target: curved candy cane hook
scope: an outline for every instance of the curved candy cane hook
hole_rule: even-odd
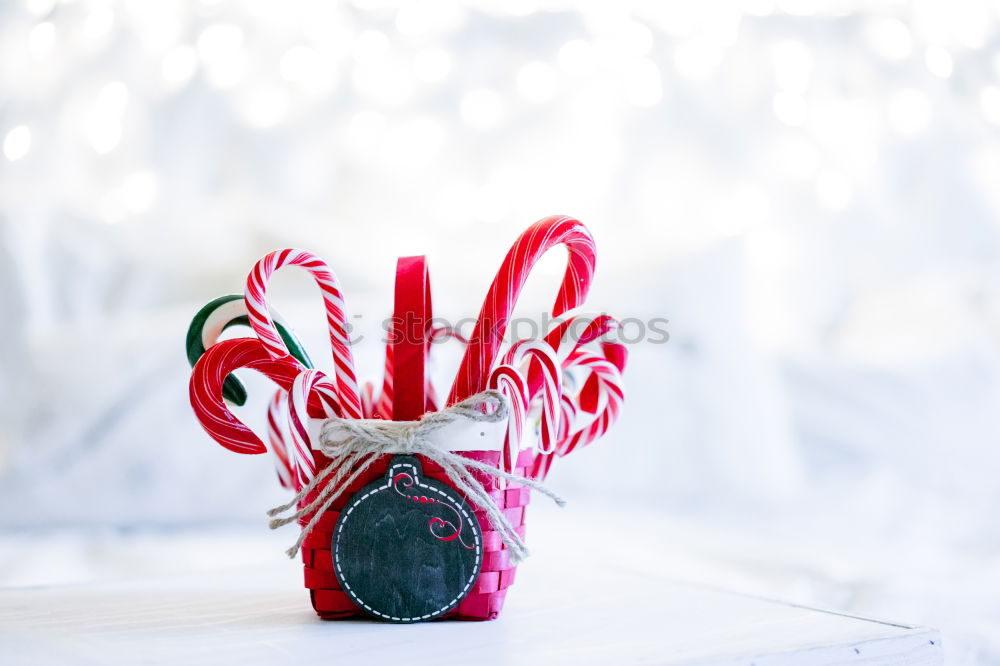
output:
[[[250,326],[244,295],[231,294],[214,299],[201,308],[192,319],[186,337],[186,349],[189,362],[192,368],[208,348],[215,344],[223,331],[231,327],[241,325]],[[312,361],[289,327],[277,312],[273,312],[274,322],[280,336],[292,355],[306,367],[313,367]],[[247,397],[245,388],[235,375],[226,378],[223,389],[223,394],[226,399],[238,406],[244,405]]]
[[[517,368],[510,365],[500,364],[492,371],[488,380],[488,388],[500,390],[507,399],[509,407],[508,429],[499,465],[503,471],[512,472],[515,466],[518,455],[523,429],[528,411],[528,387],[524,378]]]
[[[557,350],[565,380],[572,380],[575,370],[582,370],[582,381],[576,382],[579,390],[569,391],[564,387],[561,406],[563,418],[555,450],[540,450],[532,469],[533,478],[544,480],[556,455],[564,456],[579,446],[588,444],[605,433],[619,416],[623,399],[621,374],[627,359],[627,350],[623,344],[606,338],[606,334],[617,331],[619,323],[608,315],[580,314],[561,322],[546,336],[546,340]],[[537,391],[542,378],[531,375],[529,382],[531,391]],[[585,349],[585,345],[600,342],[599,353]]]
[[[278,359],[273,359],[258,339],[250,338],[237,338],[219,342],[209,348],[196,364],[189,383],[190,400],[200,424],[213,439],[224,447],[237,453],[252,454],[266,453],[267,448],[258,436],[230,411],[222,396],[222,389],[225,378],[234,371],[241,368],[251,369],[262,373],[286,391],[290,389],[295,378],[303,368],[289,357]],[[326,413],[335,398],[327,392],[316,390],[310,398],[309,412],[319,417]]]
[[[325,387],[332,388],[332,384],[322,372],[308,368],[297,375],[289,391],[288,418],[288,428],[291,434],[292,446],[290,450],[296,477],[299,487],[306,485],[316,473],[316,465],[310,442],[308,400],[315,390],[322,393]],[[324,403],[325,407],[324,417],[334,416],[336,412],[331,403]]]
[[[504,357],[504,364],[520,367],[527,362],[523,372],[528,381],[528,398],[529,406],[538,393],[538,389],[542,388],[541,439],[538,448],[541,453],[550,453],[556,451],[562,411],[561,406],[563,388],[561,367],[555,352],[547,342],[535,339],[517,341]],[[537,381],[531,382],[537,376]]]
[[[509,321],[510,315],[532,267],[545,252],[559,244],[565,245],[569,252],[568,265],[553,307],[553,316],[559,316],[568,310],[579,306],[586,297],[595,268],[595,251],[593,239],[587,229],[576,219],[565,216],[553,216],[536,222],[523,233],[512,246],[492,284],[485,300],[448,400],[451,404],[478,392],[485,388]]]
[[[275,271],[285,266],[299,266],[309,271],[322,291],[326,313],[335,369],[337,394],[343,416],[349,418],[362,418],[363,411],[347,329],[348,325],[343,296],[337,278],[323,261],[308,251],[293,249],[285,249],[270,253],[256,263],[247,278],[245,296],[250,324],[273,359],[288,356],[289,351],[276,328],[266,302],[266,284]]]
[[[557,453],[561,456],[567,455],[579,446],[586,445],[604,435],[619,416],[624,399],[624,394],[620,372],[616,365],[605,357],[585,350],[578,350],[571,355],[567,367],[579,367],[592,373],[583,386],[576,404],[581,405],[581,411],[594,415],[591,421],[574,429],[562,443]],[[593,406],[592,410],[585,407]]]
[[[568,318],[560,322],[545,336],[545,340],[557,351],[562,363],[576,350],[592,342],[599,340],[606,351],[611,345],[621,348],[622,352],[626,352],[624,345],[604,339],[607,334],[620,330],[620,324],[616,319],[607,314],[581,313]],[[612,355],[616,364],[620,361],[619,370],[623,369],[625,361],[616,350]]]

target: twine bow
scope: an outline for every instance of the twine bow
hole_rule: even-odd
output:
[[[566,503],[563,499],[537,482],[499,469],[494,466],[439,448],[426,438],[429,434],[452,422],[463,419],[478,422],[500,422],[508,417],[509,409],[505,397],[497,390],[486,390],[439,411],[427,413],[419,421],[363,421],[333,417],[326,420],[321,430],[318,449],[332,461],[322,472],[318,474],[289,502],[268,511],[272,530],[309,515],[313,516],[303,528],[295,544],[286,551],[290,558],[295,556],[306,537],[333,502],[383,454],[418,454],[438,464],[454,487],[485,512],[507,548],[511,562],[516,564],[529,554],[522,538],[471,471],[475,469],[492,476],[525,485],[551,498],[561,507]],[[322,485],[321,489],[313,500],[290,515],[276,517],[304,501],[308,495]]]

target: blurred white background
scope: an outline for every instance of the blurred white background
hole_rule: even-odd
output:
[[[189,529],[264,529],[262,510],[283,499],[267,460],[229,454],[200,431],[189,409],[183,338],[191,314],[217,294],[239,292],[251,263],[276,246],[308,247],[333,265],[366,340],[355,348],[364,379],[380,378],[379,322],[390,312],[394,261],[398,255],[428,253],[438,315],[473,316],[506,250],[523,227],[548,214],[572,214],[591,227],[599,246],[598,271],[588,306],[623,317],[669,317],[670,343],[632,345],[626,415],[606,439],[559,462],[550,484],[579,503],[655,514],[665,567],[687,576],[771,596],[943,628],[952,663],[1000,663],[1000,437],[1000,281],[997,228],[1000,205],[1000,4],[983,2],[568,2],[533,0],[494,2],[61,2],[30,0],[0,5],[0,306],[4,314],[0,385],[0,583],[29,584],[111,575],[137,562],[170,567],[122,534],[189,536]],[[275,279],[275,301],[309,341],[314,360],[325,357],[319,295],[306,276],[293,273]],[[549,257],[529,284],[521,313],[539,314],[553,296],[563,257]]]

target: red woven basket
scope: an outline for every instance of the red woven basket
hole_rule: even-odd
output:
[[[332,534],[341,510],[359,489],[384,476],[391,456],[383,456],[361,475],[349,488],[322,516],[316,526],[305,539],[302,551],[305,587],[310,590],[311,602],[317,614],[324,619],[343,619],[363,614],[341,588],[334,572],[331,557]],[[480,508],[473,510],[483,532],[484,553],[481,571],[470,593],[444,618],[487,620],[496,618],[502,609],[507,590],[514,581],[516,567],[509,563],[506,548]],[[499,479],[474,470],[473,475],[486,489],[522,538],[525,537],[525,510],[530,498],[530,489],[510,482],[504,490]],[[425,475],[451,485],[442,469],[431,460],[420,457]],[[533,450],[523,450],[517,460],[515,474],[527,477],[534,459]],[[495,451],[463,452],[463,456],[494,465],[499,462],[500,453]]]
[[[418,457],[422,476],[454,491],[474,514],[482,535],[482,562],[476,580],[462,579],[461,596],[431,615],[397,617],[372,613],[395,622],[444,617],[484,621],[498,616],[516,571],[507,545],[523,557],[522,546],[510,530],[525,538],[524,515],[531,494],[528,485],[548,495],[536,482],[544,479],[552,460],[602,436],[616,419],[622,404],[621,376],[627,355],[623,344],[603,338],[619,324],[608,315],[569,314],[583,304],[594,269],[595,255],[592,236],[576,219],[556,215],[529,226],[510,249],[487,294],[449,396],[436,396],[426,370],[431,343],[445,327],[434,329],[427,267],[423,257],[403,257],[397,264],[394,313],[381,393],[369,383],[359,391],[353,367],[339,282],[321,259],[303,250],[277,250],[260,259],[248,275],[245,298],[226,296],[211,302],[196,315],[188,334],[189,357],[194,365],[190,386],[191,403],[203,427],[220,445],[241,454],[267,453],[269,447],[231,411],[224,399],[231,373],[242,368],[258,371],[279,385],[268,411],[269,440],[283,485],[296,491],[299,511],[271,521],[274,528],[300,517],[304,582],[316,612],[323,619],[350,618],[374,610],[358,598],[339,560],[336,572],[332,558],[335,530],[339,545],[343,536],[341,516],[371,495],[357,492],[386,476],[393,454],[363,459],[343,455],[326,440],[317,441],[307,432],[310,419],[353,421],[361,429],[360,421],[387,420],[411,424],[410,436],[428,413],[456,409],[477,396],[495,393],[509,411],[492,451],[487,440],[476,440],[474,451],[464,451],[463,437],[434,444],[442,448],[402,448],[427,454]],[[311,272],[323,291],[337,380],[316,369],[272,320],[264,295],[268,276],[283,266],[301,266]],[[551,312],[555,317],[568,316],[540,338],[514,342],[500,355],[507,323],[530,269],[541,255],[559,244],[569,249],[567,267]],[[522,434],[535,396],[541,401],[537,446],[522,447]],[[241,321],[250,323],[257,337],[217,341],[223,329]],[[454,453],[486,466],[486,472],[470,466],[451,480],[434,458],[455,473]],[[353,475],[332,465],[367,465],[346,488],[324,485]],[[370,531],[345,540],[361,550],[360,561],[374,561],[363,543]],[[471,474],[485,493],[459,480]],[[383,577],[362,571],[367,580],[381,584]],[[295,505],[285,505],[270,512],[273,517]],[[339,576],[344,579],[354,599],[342,589]],[[464,496],[455,483],[477,496]],[[278,425],[287,416],[287,434]],[[465,340],[453,330],[443,334]],[[394,451],[392,446],[372,451]]]

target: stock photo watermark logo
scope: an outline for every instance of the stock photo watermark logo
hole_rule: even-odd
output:
[[[480,320],[469,317],[453,321],[437,316],[427,321],[409,312],[405,317],[390,317],[383,319],[380,325],[382,345],[429,340],[431,344],[446,342],[453,338],[467,343],[473,335],[478,321],[482,336],[489,337],[503,329],[503,334],[498,336],[503,344],[512,344],[518,341],[543,338],[567,320],[544,312],[540,318],[517,317],[492,321],[488,318]],[[660,317],[645,318],[629,317],[611,321],[596,339],[604,342],[629,345],[642,344],[665,344],[670,341],[669,319]],[[562,337],[569,340],[581,340],[593,322],[608,315],[601,313],[592,317],[578,317],[570,321]],[[367,336],[358,332],[356,324],[347,324],[351,345],[361,343]],[[355,321],[364,321],[364,315],[354,314]]]

